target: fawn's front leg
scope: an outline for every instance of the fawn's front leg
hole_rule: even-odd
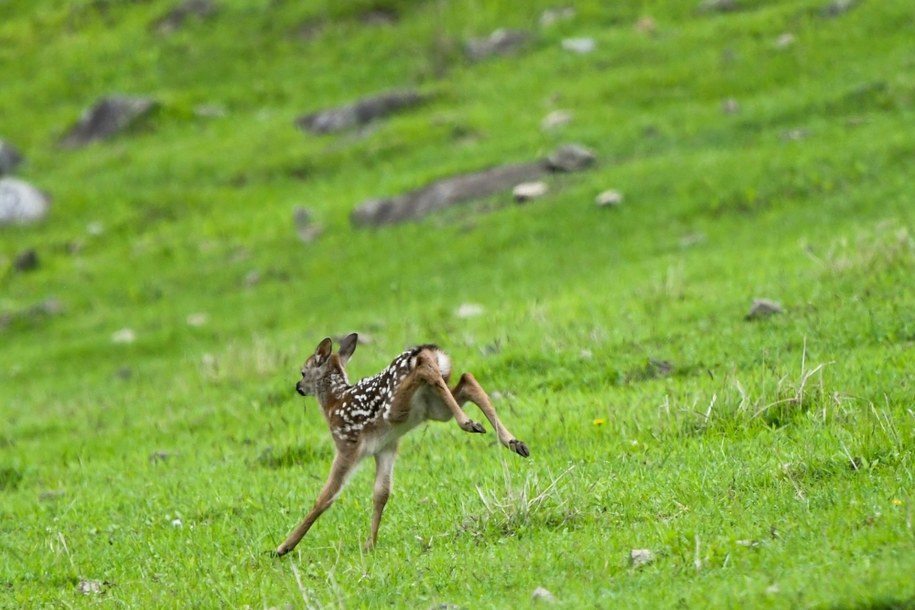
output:
[[[338,449],[332,465],[329,476],[312,509],[301,523],[274,552],[279,557],[289,552],[297,545],[317,519],[330,507],[340,492],[348,476],[355,465],[356,457],[355,448],[351,451],[342,451]]]
[[[372,549],[377,542],[378,532],[383,512],[390,495],[392,484],[394,463],[395,463],[397,447],[396,445],[375,455],[376,469],[373,497],[374,509],[371,527],[371,535],[365,545],[366,550]]]
[[[501,443],[508,448],[523,457],[529,457],[530,453],[526,444],[514,437],[502,423],[498,417],[489,397],[483,388],[470,373],[464,373],[455,387],[451,392],[456,402],[461,405],[469,401],[477,405],[488,419],[496,431]]]

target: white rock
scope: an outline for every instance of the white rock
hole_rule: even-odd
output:
[[[131,328],[123,328],[112,334],[111,339],[113,343],[122,344],[128,344],[133,343],[136,339],[136,334]]]
[[[541,123],[541,128],[544,130],[552,130],[566,125],[570,123],[572,119],[572,115],[570,112],[563,110],[554,110],[545,116]]]
[[[655,557],[654,553],[648,549],[632,549],[629,556],[630,564],[634,567],[640,567],[648,564],[654,561]]]
[[[549,603],[554,603],[556,600],[555,596],[548,590],[542,587],[537,587],[532,594],[532,599],[535,601],[539,601]]]
[[[175,528],[180,528],[184,525],[183,524],[180,518],[178,517],[177,517],[171,520],[171,525]]]
[[[206,313],[197,312],[199,313],[194,313],[187,315],[186,322],[188,326],[197,327],[201,327],[205,325],[208,321],[208,317]]]
[[[734,98],[726,98],[722,103],[722,111],[726,114],[734,114],[740,111],[740,107],[739,102]]]
[[[479,316],[483,314],[485,310],[482,305],[471,303],[464,303],[456,310],[455,315],[460,318],[465,318],[463,319]]]
[[[606,190],[597,195],[595,202],[598,207],[615,207],[619,205],[623,202],[623,195],[619,191],[613,190]]]
[[[558,22],[568,20],[574,18],[576,14],[575,7],[563,7],[561,8],[549,9],[543,12],[539,20],[540,26],[543,27],[548,27]]]
[[[525,202],[542,196],[546,194],[548,190],[547,184],[542,181],[536,181],[534,182],[527,182],[519,184],[514,187],[512,192],[514,199],[518,202]]]
[[[563,49],[572,52],[582,54],[587,54],[592,52],[596,48],[596,44],[593,38],[582,37],[578,38],[568,38],[563,40],[561,44]]]
[[[786,49],[794,44],[796,39],[794,35],[787,32],[782,34],[776,39],[775,44],[776,48],[781,50]]]
[[[50,200],[45,194],[27,182],[16,178],[0,178],[0,225],[9,224],[26,224],[38,221],[45,217],[50,205]]]
[[[102,581],[97,580],[81,579],[78,584],[78,589],[83,595],[97,594],[103,592],[103,585]]]

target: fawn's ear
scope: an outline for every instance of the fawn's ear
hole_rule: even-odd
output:
[[[315,358],[317,363],[322,363],[330,357],[332,350],[332,341],[329,337],[322,340],[315,350]]]
[[[353,354],[357,346],[358,340],[358,333],[352,333],[345,337],[341,342],[338,354],[343,364],[346,364]]]

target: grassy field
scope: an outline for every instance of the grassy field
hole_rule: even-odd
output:
[[[530,606],[537,586],[551,591],[559,608],[915,608],[915,210],[912,180],[915,65],[911,0],[862,0],[837,17],[824,14],[825,0],[739,0],[737,12],[702,12],[694,1],[575,2],[575,16],[546,27],[538,19],[554,2],[222,0],[216,13],[164,34],[150,26],[173,6],[168,0],[0,0],[0,135],[28,157],[20,175],[54,196],[52,214],[37,226],[0,228],[0,499],[0,607],[513,608]],[[321,338],[353,330],[372,335],[350,363],[351,378],[375,373],[406,345],[435,341],[494,394],[504,422],[533,452],[526,461],[451,423],[422,426],[402,441],[394,490],[375,551],[362,551],[371,513],[371,467],[365,467],[292,554],[279,560],[268,555],[308,510],[329,468],[333,444],[314,402],[294,395],[298,367]],[[454,173],[537,158],[567,141],[594,149],[600,162],[588,172],[548,177],[549,195],[520,207],[501,194],[415,223],[375,230],[352,229],[348,214],[366,198],[394,195]],[[364,129],[328,136],[305,135],[292,125],[297,115],[411,84],[434,96],[432,102]],[[114,139],[73,151],[56,143],[87,106],[108,93],[153,95],[161,104],[153,118]],[[533,37],[513,55],[471,64],[462,43],[500,27],[527,29]],[[298,204],[309,208],[326,231],[311,245],[297,239],[291,217]],[[744,319],[754,298],[776,299],[785,312],[759,321]],[[14,271],[15,255],[34,247],[41,265],[31,273]],[[540,121],[555,108],[573,113],[569,125],[545,132]],[[611,187],[626,196],[618,209],[597,208],[593,197]],[[562,49],[568,37],[593,37],[597,48],[583,56]],[[367,24],[364,12],[380,5],[398,16],[393,24]],[[454,312],[465,302],[481,305],[484,315],[462,319]],[[631,566],[632,549],[652,550],[651,564]],[[51,316],[34,307],[50,299],[62,310]],[[133,331],[133,342],[112,341],[123,328]]]

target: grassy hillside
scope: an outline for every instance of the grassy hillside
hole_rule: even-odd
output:
[[[699,11],[692,1],[574,2],[575,16],[547,26],[539,19],[552,2],[218,0],[216,12],[164,33],[155,25],[176,3],[169,0],[0,0],[0,135],[28,158],[18,175],[54,196],[51,215],[40,224],[0,230],[0,607],[526,607],[538,585],[552,591],[559,607],[730,607],[905,608],[915,606],[915,474],[915,222],[911,179],[915,85],[914,14],[909,0],[863,0],[830,17],[826,0],[738,0],[736,12]],[[451,423],[423,426],[402,441],[395,485],[375,552],[362,552],[371,513],[371,466],[364,469],[290,556],[267,556],[311,506],[329,467],[333,445],[316,405],[293,394],[298,368],[322,337],[352,330],[371,335],[352,360],[351,378],[375,373],[406,345],[436,341],[491,392],[506,424],[533,452],[526,461]],[[349,212],[367,198],[394,195],[459,172],[542,157],[566,141],[594,149],[600,162],[588,172],[547,177],[550,194],[521,207],[500,194],[408,224],[373,230],[351,228]],[[292,124],[302,114],[406,85],[434,96],[430,103],[361,129],[328,136],[305,135]],[[154,116],[111,140],[70,151],[57,143],[86,107],[110,93],[154,96],[161,104]],[[510,56],[470,62],[463,42],[501,27],[528,30],[531,40]],[[308,207],[325,231],[313,244],[301,243],[292,224],[295,206]],[[781,302],[783,314],[746,321],[754,297]],[[593,197],[609,187],[625,194],[620,208],[597,208]],[[540,121],[556,108],[573,113],[569,125],[544,131]],[[595,51],[580,55],[561,48],[569,37],[593,37]],[[33,247],[39,268],[16,272],[14,258]],[[655,561],[637,568],[628,561],[632,549],[650,549]],[[481,317],[455,315],[465,302],[483,306]],[[112,340],[123,328],[132,330],[132,343]]]

